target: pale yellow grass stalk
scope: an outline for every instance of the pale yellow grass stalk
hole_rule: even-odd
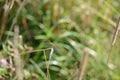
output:
[[[88,55],[87,49],[85,49],[83,55],[83,57],[81,65],[79,69],[78,78],[77,80],[82,80],[83,74],[87,63],[87,59]]]

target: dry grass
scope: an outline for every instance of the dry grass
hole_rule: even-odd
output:
[[[118,32],[120,28],[120,18],[119,16],[118,21],[116,25],[113,37],[112,42],[112,44],[109,50],[109,52],[107,62],[108,63],[110,55],[112,48],[115,44],[118,34]]]
[[[79,69],[79,74],[77,75],[79,75],[77,80],[82,80],[82,79],[84,72],[87,62],[88,53],[87,49],[85,49],[83,55],[83,57],[80,68]],[[88,64],[88,66],[89,66],[89,65]]]

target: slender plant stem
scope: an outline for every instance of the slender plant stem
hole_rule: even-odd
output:
[[[79,68],[78,79],[76,80],[82,80],[83,74],[86,66],[88,54],[87,49],[85,49],[83,55],[82,64],[81,62],[81,67]]]
[[[115,28],[115,30],[112,41],[112,44],[108,52],[109,54],[108,53],[107,64],[109,61],[109,59],[112,48],[115,44],[118,34],[118,32],[120,28],[120,16],[117,23],[117,24]]]
[[[23,80],[24,77],[23,72],[23,66],[22,62],[21,55],[20,51],[18,47],[19,42],[18,38],[19,40],[19,26],[15,26],[14,31],[14,55],[15,53],[14,58],[15,65],[17,77],[18,80]]]
[[[21,11],[26,3],[27,0],[24,0],[18,9],[16,15],[13,20],[11,25],[9,31],[13,31],[12,30],[17,22],[17,19]],[[6,43],[10,35],[8,34],[6,39],[5,42]]]

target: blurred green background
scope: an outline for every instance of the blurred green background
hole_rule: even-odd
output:
[[[88,57],[86,66],[83,77],[83,80],[120,80],[120,64],[119,60],[120,56],[119,51],[120,44],[119,42],[120,38],[118,36],[115,44],[109,52],[109,50],[111,47],[111,41],[115,30],[116,22],[118,21],[120,10],[120,0],[28,0],[17,15],[17,13],[23,1],[21,0],[16,0],[14,3],[14,0],[0,0],[0,22],[1,26],[0,29],[1,33],[0,34],[1,38],[0,45],[0,59],[8,59],[13,59],[13,57],[11,51],[13,43],[14,27],[11,31],[11,25],[14,23],[15,17],[16,19],[15,25],[16,23],[20,28],[20,34],[23,39],[23,44],[21,45],[22,49],[22,60],[24,64],[25,80],[50,80],[47,75],[50,75],[51,80],[77,80],[79,68],[82,60],[84,49],[87,48],[88,50]],[[6,67],[0,67],[0,77],[5,78],[3,79],[8,80],[11,78],[11,80],[16,80],[16,75],[14,71],[7,70],[9,66]],[[6,4],[10,4],[8,12],[4,10],[7,8]],[[110,54],[109,62],[107,63],[108,54]],[[13,60],[11,60],[10,66],[14,64]],[[49,70],[47,69],[49,65]],[[11,67],[14,68],[14,66]]]

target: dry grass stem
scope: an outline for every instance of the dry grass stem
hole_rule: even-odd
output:
[[[108,57],[107,62],[108,63],[110,55],[111,50],[115,43],[117,38],[118,32],[120,28],[120,16],[117,23],[117,24],[115,28],[115,30],[112,41],[112,46],[110,48]]]
[[[44,51],[44,55],[46,64],[47,72],[47,76],[48,80],[50,80],[50,76],[49,69],[49,62],[47,61],[47,57],[45,53],[45,49]]]
[[[83,75],[86,65],[87,61],[88,53],[87,49],[85,49],[83,55],[82,64],[81,62],[81,67],[79,68],[78,79],[76,80],[82,80]]]
[[[114,45],[118,34],[118,30],[120,29],[120,16],[118,22],[119,23],[117,23],[113,37],[112,42],[112,47]]]
[[[27,1],[28,0],[24,0],[18,9],[14,18],[10,27],[10,30],[8,31],[12,31],[13,28],[17,22],[17,19],[21,11],[25,5]],[[6,43],[10,35],[8,33],[5,43]]]
[[[4,6],[4,10],[2,20],[0,30],[0,39],[1,41],[2,37],[5,27],[8,16],[9,11],[10,3],[8,3],[6,2]]]
[[[21,58],[21,54],[18,46],[19,42],[18,38],[19,40],[19,26],[15,26],[14,31],[14,52],[15,56],[14,54],[14,59],[16,70],[16,72],[18,80],[23,80],[24,77],[23,72],[23,67]]]

